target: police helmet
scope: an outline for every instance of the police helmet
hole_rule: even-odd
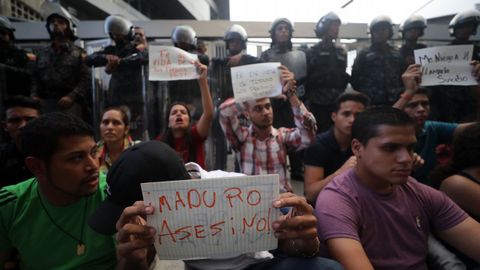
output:
[[[3,28],[8,30],[9,31],[10,39],[13,41],[15,39],[14,35],[15,27],[14,29],[10,21],[7,17],[3,16],[0,16],[0,28]]]
[[[114,35],[125,36],[129,40],[133,40],[135,35],[134,28],[133,24],[128,20],[122,16],[120,15],[110,15],[105,19],[104,26],[105,33],[108,34],[113,40]]]
[[[424,17],[416,14],[409,17],[399,25],[399,32],[402,36],[403,35],[405,30],[406,31],[412,29],[421,29],[421,33],[420,36],[423,36],[424,32],[424,30],[427,26],[427,23]]]
[[[369,34],[370,34],[375,31],[378,27],[382,26],[386,26],[389,27],[389,31],[390,33],[389,37],[390,39],[393,35],[393,25],[392,21],[390,17],[386,15],[380,15],[376,17],[368,24]]]
[[[181,42],[188,44],[193,48],[195,48],[197,43],[196,40],[196,33],[191,26],[187,25],[179,25],[174,27],[171,37],[174,44],[177,44]]]
[[[341,22],[340,18],[337,14],[333,12],[330,12],[319,19],[321,20],[318,21],[314,30],[318,38],[321,38],[323,35],[325,33],[332,22],[337,22],[341,24]]]
[[[242,41],[243,45],[243,49],[247,48],[246,47],[246,43],[248,38],[248,36],[246,31],[241,25],[235,24],[229,28],[225,34],[224,40],[226,43],[228,49],[228,41],[232,40],[233,39],[238,39]]]
[[[53,38],[55,34],[54,33],[53,27],[51,24],[51,20],[54,18],[59,18],[65,20],[67,23],[67,27],[66,34],[69,35],[69,36],[72,41],[78,38],[77,36],[77,32],[76,25],[73,19],[68,12],[61,10],[58,11],[50,14],[46,19],[46,27],[49,34],[51,38]]]
[[[475,35],[477,27],[480,21],[480,12],[472,9],[473,10],[469,10],[461,12],[454,16],[452,20],[450,21],[449,26],[449,32],[452,37],[456,28],[466,24],[470,23],[474,24],[474,30],[472,34]]]
[[[285,18],[278,18],[273,21],[269,30],[269,32],[272,36],[273,35],[278,24],[282,23],[286,23],[289,27],[290,28],[290,32],[291,34],[294,30],[294,26],[292,22],[289,19]]]

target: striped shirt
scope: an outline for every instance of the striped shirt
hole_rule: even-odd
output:
[[[271,128],[269,137],[264,140],[259,140],[256,135],[252,124],[248,127],[241,125],[238,117],[241,111],[237,108],[234,99],[227,99],[220,107],[220,123],[227,140],[235,152],[240,163],[240,171],[248,175],[278,174],[280,179],[280,192],[293,191],[289,180],[286,176],[286,171],[287,151],[293,150],[298,151],[307,147],[313,142],[315,135],[315,129],[307,125],[303,120],[307,118],[312,119],[313,117],[310,112],[300,107],[292,107],[296,128]]]

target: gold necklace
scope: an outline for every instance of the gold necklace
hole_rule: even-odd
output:
[[[84,242],[83,241],[85,220],[87,207],[88,203],[88,199],[86,197],[85,199],[85,203],[81,227],[80,238],[75,237],[75,236],[68,232],[55,222],[54,220],[47,210],[42,200],[40,195],[38,185],[37,188],[37,193],[39,200],[40,203],[47,216],[51,222],[53,224],[61,231],[66,235],[73,239],[77,241],[76,253],[79,257],[85,254],[86,247]]]

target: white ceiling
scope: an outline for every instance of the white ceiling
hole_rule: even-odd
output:
[[[376,15],[385,14],[390,16],[395,24],[399,24],[411,14],[418,13],[428,19],[443,16],[455,14],[461,11],[474,8],[476,3],[480,3],[480,0],[403,0],[399,1],[385,0],[354,0],[344,8],[340,8],[350,0],[230,0],[230,19],[233,21],[272,21],[276,18],[281,17],[286,17],[295,22],[316,22],[323,15],[330,11],[336,12],[341,18],[343,23],[369,23]]]

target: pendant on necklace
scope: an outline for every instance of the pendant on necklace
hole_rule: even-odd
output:
[[[77,246],[77,255],[79,256],[84,255],[85,251],[85,245],[82,243],[78,243]]]

